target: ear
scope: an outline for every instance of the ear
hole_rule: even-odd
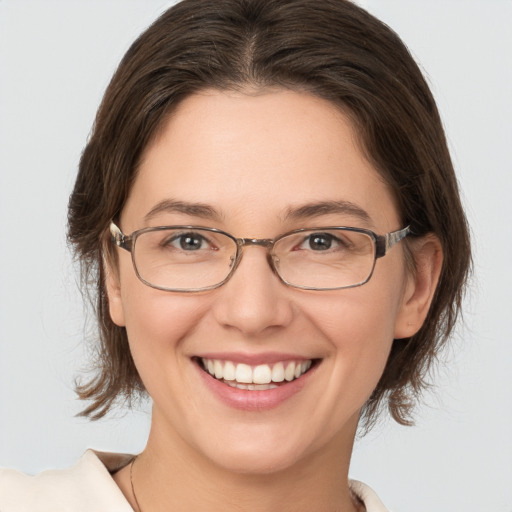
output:
[[[121,327],[125,326],[124,310],[122,301],[121,290],[118,267],[112,256],[107,252],[103,258],[104,271],[105,279],[105,283],[108,300],[110,317],[115,324]]]
[[[410,271],[405,288],[400,309],[396,318],[394,335],[395,339],[407,338],[416,334],[423,324],[428,312],[435,292],[442,268],[443,256],[441,244],[437,236],[433,234],[428,234],[418,239],[413,240],[410,246],[414,263],[415,269]]]

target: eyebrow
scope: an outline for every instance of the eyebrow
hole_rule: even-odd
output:
[[[156,204],[143,218],[147,221],[161,213],[179,213],[211,220],[220,221],[222,216],[211,206],[203,203],[194,203],[169,199],[165,199]]]
[[[371,217],[366,211],[357,205],[348,201],[341,200],[339,201],[326,201],[310,203],[294,208],[290,207],[285,211],[284,220],[288,220],[299,221],[331,214],[341,214],[350,216],[365,222],[371,222]],[[178,213],[215,221],[220,221],[223,217],[216,209],[209,205],[204,203],[195,203],[170,199],[165,199],[156,204],[143,218],[147,221],[154,217],[160,213]]]
[[[288,208],[285,214],[285,220],[301,220],[318,217],[331,214],[341,214],[353,217],[365,222],[371,222],[371,217],[364,209],[353,203],[348,201],[341,200],[339,201],[327,201],[310,203],[294,208]]]

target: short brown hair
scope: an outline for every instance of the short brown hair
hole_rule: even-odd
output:
[[[307,92],[332,102],[353,118],[363,151],[393,191],[404,226],[409,224],[415,237],[433,233],[440,239],[444,256],[442,272],[426,321],[417,334],[408,339],[395,340],[384,374],[365,407],[364,418],[369,425],[386,402],[393,417],[402,424],[409,424],[411,410],[426,383],[426,377],[442,344],[446,341],[460,312],[463,291],[471,261],[468,230],[441,121],[429,87],[404,44],[390,28],[348,0],[184,0],[167,11],[134,42],[122,60],[107,89],[95,121],[93,132],[82,156],[76,182],[69,204],[69,238],[82,265],[83,275],[94,293],[99,324],[99,353],[94,378],[77,387],[80,398],[92,401],[82,414],[95,418],[103,416],[118,398],[145,392],[130,353],[125,328],[116,326],[110,319],[102,263],[105,235],[110,222],[122,209],[135,176],[140,156],[168,114],[186,97],[206,88],[241,90],[248,88],[279,87]]]

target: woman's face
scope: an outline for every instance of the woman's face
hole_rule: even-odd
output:
[[[119,251],[119,272],[111,272],[108,282],[111,316],[118,325],[125,325],[137,369],[154,403],[150,441],[234,471],[259,473],[284,469],[306,460],[326,460],[330,457],[349,456],[360,410],[374,389],[384,369],[394,338],[406,335],[405,307],[411,280],[405,269],[402,243],[398,245],[377,262],[371,281],[360,287],[331,291],[306,291],[285,286],[271,270],[264,247],[245,247],[242,260],[231,279],[218,289],[193,293],[166,292],[148,287],[135,276],[129,252]],[[254,94],[208,91],[189,97],[178,108],[143,155],[140,169],[120,219],[120,228],[126,233],[149,226],[195,225],[219,228],[239,238],[273,238],[292,229],[327,226],[351,226],[371,229],[379,235],[402,228],[390,191],[359,150],[350,121],[329,103],[306,94],[280,90],[269,90]],[[232,387],[206,372],[200,361],[219,361],[223,372],[249,366],[253,372],[279,372],[295,362],[311,369],[297,379],[278,384],[277,388],[249,390]],[[355,208],[333,207],[349,203]]]

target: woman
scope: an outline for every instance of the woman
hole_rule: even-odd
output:
[[[102,356],[96,377],[79,388],[80,397],[91,401],[84,415],[101,418],[117,400],[148,392],[154,403],[148,446],[138,457],[89,453],[68,472],[46,473],[34,479],[5,471],[0,478],[0,510],[226,510],[386,510],[373,492],[363,484],[347,481],[350,458],[357,426],[369,427],[385,405],[397,421],[406,424],[431,362],[456,321],[470,257],[466,224],[437,109],[422,75],[398,37],[380,22],[348,1],[186,0],[167,11],[131,46],[108,88],[84,153],[69,208],[69,235],[88,277],[96,280]]]

